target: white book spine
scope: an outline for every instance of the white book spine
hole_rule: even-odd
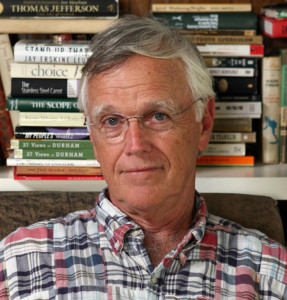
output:
[[[204,151],[202,155],[205,156],[242,156],[246,155],[246,144],[244,143],[231,143],[229,144],[225,143],[219,144],[221,143],[210,143]]]

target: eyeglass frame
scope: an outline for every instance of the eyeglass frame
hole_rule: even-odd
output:
[[[122,120],[127,122],[128,128],[130,125],[130,120],[133,119],[137,119],[137,121],[139,125],[143,123],[140,121],[138,121],[144,118],[144,116],[143,115],[139,116],[133,116],[125,117],[123,114],[119,113],[113,113],[110,115],[117,115],[123,117]],[[203,98],[198,98],[198,99],[194,101],[189,105],[179,112],[172,113],[170,114],[174,116],[177,115],[181,115],[190,110],[193,105],[199,101],[203,101]],[[86,116],[83,125],[90,126],[96,125],[96,123],[95,122],[91,123],[87,123],[87,118]],[[120,137],[120,135],[116,137],[114,138]]]

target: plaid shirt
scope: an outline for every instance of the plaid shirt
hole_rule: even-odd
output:
[[[26,228],[20,228],[1,242],[0,247],[0,299],[57,299],[66,300],[82,299],[119,300],[186,299],[287,299],[287,273],[286,264],[287,256],[284,248],[257,231],[246,230],[238,225],[207,213],[205,203],[201,195],[196,195],[197,214],[188,232],[180,244],[166,256],[157,267],[153,267],[143,244],[144,235],[140,227],[110,203],[103,192],[97,202],[95,210],[76,212],[65,217],[35,224]]]

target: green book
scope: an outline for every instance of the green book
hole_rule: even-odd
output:
[[[54,149],[61,150],[59,149],[70,150],[92,150],[93,148],[92,144],[90,140],[56,140],[58,139],[53,140],[49,140],[43,139],[39,140],[31,139],[17,139],[13,138],[12,140],[11,138],[10,145],[11,149],[23,149],[44,150],[50,150]]]
[[[6,105],[8,110],[16,110],[26,112],[79,112],[77,105],[77,98],[33,98],[11,97],[7,97],[6,101]]]
[[[65,150],[51,149],[45,150],[23,149],[15,149],[14,152],[14,158],[25,159],[78,159],[76,160],[83,159],[83,160],[90,159],[95,159],[93,150],[71,150],[67,149]]]
[[[223,29],[238,30],[242,29],[255,30],[257,29],[257,14],[250,12],[225,12],[223,13],[154,13],[153,15],[160,20],[167,23],[171,29],[206,30],[218,30]]]

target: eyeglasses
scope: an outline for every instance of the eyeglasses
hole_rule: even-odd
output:
[[[126,117],[119,113],[115,113],[103,114],[98,116],[96,121],[92,123],[87,123],[85,119],[84,125],[91,126],[95,126],[98,131],[103,138],[110,142],[118,143],[124,140],[125,135],[130,125],[131,121],[136,121],[140,128],[144,129],[150,133],[155,134],[168,131],[173,128],[176,124],[178,120],[178,116],[182,115],[189,110],[195,103],[199,101],[204,101],[200,98],[193,102],[188,106],[179,112],[174,112],[173,108],[165,107],[161,107],[155,110],[146,113],[140,116],[132,116]]]

